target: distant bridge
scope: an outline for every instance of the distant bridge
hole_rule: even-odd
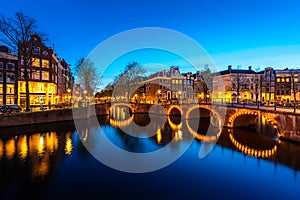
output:
[[[279,137],[295,141],[300,142],[300,115],[296,113],[289,113],[278,111],[263,109],[252,108],[234,107],[216,104],[187,104],[169,105],[171,104],[163,105],[143,104],[123,103],[111,103],[107,104],[96,104],[96,112],[98,115],[105,114],[110,115],[115,108],[120,107],[128,107],[129,112],[134,114],[141,113],[158,114],[170,116],[175,115],[180,115],[181,117],[186,119],[196,117],[211,117],[211,123],[216,123],[225,127],[230,128],[240,127],[257,124],[257,117],[263,117],[265,121],[272,125],[274,129],[276,129]],[[197,108],[200,112],[200,115],[197,115]]]

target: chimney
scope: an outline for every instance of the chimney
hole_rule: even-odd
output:
[[[230,65],[228,65],[228,71],[231,73],[232,66]]]
[[[249,66],[248,69],[249,71],[252,70],[252,68],[251,70],[252,66]]]

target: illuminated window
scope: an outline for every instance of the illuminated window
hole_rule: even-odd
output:
[[[40,59],[38,58],[33,58],[32,61],[32,66],[39,67],[40,67]]]
[[[25,92],[25,82],[19,82],[19,92]]]
[[[3,74],[4,73],[0,72],[0,82],[3,82]]]
[[[49,60],[44,60],[43,58],[42,63],[42,67],[48,68],[49,66]]]
[[[14,96],[12,95],[7,95],[6,98],[6,103],[7,105],[14,104]]]
[[[285,82],[285,79],[283,78],[280,80],[283,82]]]
[[[15,69],[15,64],[13,63],[8,63],[6,67],[7,71],[8,70],[14,71]]]
[[[280,82],[280,78],[277,78],[277,82]]]
[[[49,80],[49,72],[43,71],[42,72],[42,80]]]
[[[290,82],[289,78],[286,78],[286,82]]]
[[[6,81],[7,83],[11,83],[15,82],[15,73],[7,73],[6,76]]]
[[[0,95],[0,105],[3,105],[3,97],[4,96]]]
[[[3,92],[3,86],[4,85],[0,84],[0,91],[1,95]]]
[[[179,84],[179,80],[176,80],[176,84]]]
[[[299,76],[297,75],[299,74],[294,74],[295,77]]]
[[[298,78],[294,78],[294,82],[298,82]]]
[[[0,62],[0,69],[3,69],[3,62]]]
[[[172,80],[172,84],[175,84],[175,80]]]
[[[15,89],[14,91],[14,85],[12,84],[7,84],[6,87],[6,93],[9,94],[14,94]]]
[[[182,80],[179,80],[179,84],[182,84]]]
[[[32,72],[32,79],[39,80],[40,80],[40,71],[34,71],[36,72]]]

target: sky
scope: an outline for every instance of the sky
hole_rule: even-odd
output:
[[[49,1],[35,0],[0,0],[0,13],[6,16],[11,16],[17,11],[22,11],[36,19],[41,31],[47,33],[50,40],[49,46],[53,44],[58,56],[63,58],[73,66],[79,57],[85,57],[103,41],[121,32],[135,28],[148,27],[159,27],[171,29],[182,33],[192,38],[200,44],[211,58],[219,70],[226,69],[229,64],[235,67],[240,64],[245,69],[251,65],[255,69],[263,69],[268,66],[281,69],[287,67],[300,68],[300,1],[296,0],[225,0],[116,0],[105,1],[99,0],[53,0]],[[170,57],[160,60],[163,65],[181,64]],[[152,61],[148,59],[143,60],[143,56],[139,56],[135,60],[142,64],[157,62],[157,59]]]

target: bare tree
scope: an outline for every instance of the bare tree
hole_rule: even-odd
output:
[[[90,97],[93,96],[98,87],[101,82],[102,77],[100,77],[96,67],[95,68],[94,62],[92,62],[89,58],[85,59],[84,58],[80,58],[77,62],[75,66],[74,72],[76,75],[76,82],[86,91],[86,95]]]
[[[28,68],[32,65],[33,59],[33,51],[35,47],[34,40],[31,39],[33,35],[38,35],[42,42],[47,41],[45,34],[39,32],[37,24],[34,18],[28,16],[21,12],[16,12],[13,17],[9,17],[1,16],[0,19],[0,41],[6,45],[11,49],[13,53],[18,53],[19,59],[19,67],[21,63],[25,73],[19,73],[19,77],[25,79],[26,97],[26,111],[30,111],[30,104],[29,81],[29,73]]]
[[[205,69],[201,72],[201,83],[200,83],[203,90],[205,100],[206,98],[207,100],[207,95],[211,93],[212,93],[213,81],[213,79],[212,74],[210,69],[207,65],[203,68]]]
[[[126,96],[127,100],[131,99],[130,98],[130,94],[132,89],[137,88],[137,79],[140,75],[141,76],[145,75],[146,71],[143,66],[142,66],[138,63],[134,61],[132,62],[127,64],[125,67],[124,71],[117,76],[115,78],[113,85],[114,86],[113,89],[114,96]],[[133,88],[131,87],[132,85],[133,87]]]

